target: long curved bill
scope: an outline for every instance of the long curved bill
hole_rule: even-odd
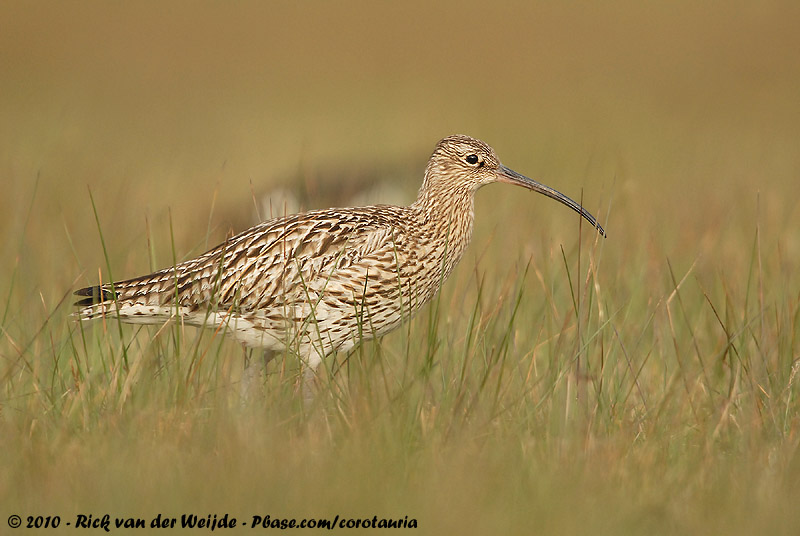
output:
[[[594,227],[597,229],[601,236],[606,237],[606,233],[602,227],[592,215],[576,202],[558,191],[516,172],[510,168],[500,165],[497,172],[497,177],[499,181],[522,186],[556,200],[566,205],[578,213]]]

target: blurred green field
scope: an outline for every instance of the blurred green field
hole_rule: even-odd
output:
[[[80,2],[2,2],[0,8],[0,472],[1,533],[9,516],[61,515],[61,534],[77,514],[135,517],[229,514],[247,522],[255,514],[281,518],[414,518],[421,534],[797,534],[800,525],[800,146],[800,6],[790,1],[725,4],[714,2],[508,2],[493,4],[469,1],[440,3]],[[295,359],[269,369],[264,400],[242,409],[237,396],[244,358],[238,344],[192,328],[119,326],[114,322],[78,326],[69,318],[73,289],[110,277],[131,277],[194,255],[253,222],[255,196],[276,186],[346,181],[366,169],[385,173],[409,203],[436,140],[455,132],[490,142],[506,165],[582,201],[607,228],[609,239],[599,239],[568,209],[542,197],[497,184],[478,193],[473,244],[436,302],[401,330],[328,362],[327,380],[313,404],[304,407],[294,390]],[[307,195],[310,206],[328,205],[326,185]]]

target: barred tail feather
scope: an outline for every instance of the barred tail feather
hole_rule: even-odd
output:
[[[81,309],[71,315],[78,320],[88,320],[104,317],[117,317],[127,322],[146,323],[158,323],[175,315],[175,305],[162,304],[157,293],[147,296],[138,295],[136,290],[144,286],[144,282],[137,280],[129,280],[111,284],[97,285],[79,289],[73,293],[77,296],[83,296],[73,304]]]
[[[148,315],[151,311],[159,317],[165,317],[161,310],[164,306],[168,309],[175,296],[175,267],[141,277],[82,288],[73,293],[81,298],[73,304],[81,309],[73,315],[85,320],[107,316],[119,316],[119,317]]]
[[[113,301],[115,297],[114,293],[108,288],[104,286],[96,285],[80,289],[74,292],[74,295],[79,296],[86,296],[74,303],[75,306],[84,307],[109,301]]]

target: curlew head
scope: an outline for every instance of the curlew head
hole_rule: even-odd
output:
[[[424,182],[420,194],[420,198],[437,191],[439,195],[451,195],[465,189],[470,193],[487,184],[501,182],[518,185],[537,192],[565,204],[583,217],[605,237],[605,232],[594,217],[579,204],[558,191],[514,171],[501,164],[494,151],[488,144],[465,135],[453,135],[445,138],[438,142],[426,169]]]

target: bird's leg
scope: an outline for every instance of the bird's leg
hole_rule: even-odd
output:
[[[302,394],[304,403],[308,404],[312,402],[319,391],[320,382],[318,376],[319,376],[318,369],[323,359],[313,345],[308,345],[299,349],[301,369],[302,372],[300,390]]]
[[[258,367],[253,366],[252,359],[252,349],[248,349],[246,346],[242,345],[244,356],[244,365],[242,375],[240,381],[240,405],[245,406],[252,401],[258,380]]]
[[[317,375],[315,368],[307,364],[303,364],[303,370],[301,388],[304,403],[309,404],[314,400],[316,392],[315,386]]]
[[[263,349],[262,360],[263,365],[255,360],[252,355],[253,349],[245,349],[245,357],[244,368],[240,384],[240,401],[242,405],[246,405],[257,398],[263,398],[264,394],[264,380],[268,363],[273,359],[275,355],[274,351],[267,349]]]
[[[268,365],[275,358],[276,352],[268,349],[264,349],[262,354],[263,366],[265,373]]]

